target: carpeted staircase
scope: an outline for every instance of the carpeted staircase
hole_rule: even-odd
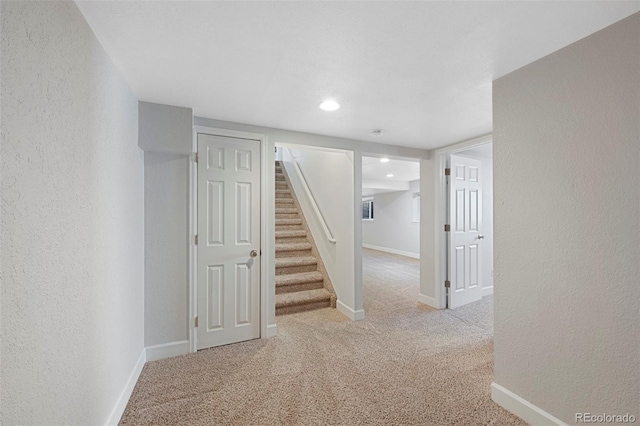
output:
[[[275,175],[275,217],[276,257],[275,261],[276,273],[276,315],[293,313],[329,307],[335,307],[336,299],[335,294],[299,205],[281,163],[276,160]]]

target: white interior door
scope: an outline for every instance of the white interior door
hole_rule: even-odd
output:
[[[449,275],[450,279],[449,298],[449,307],[454,308],[482,299],[481,266],[481,250],[484,237],[481,233],[482,227],[482,208],[481,161],[464,157],[451,155],[449,191]]]
[[[260,155],[260,141],[198,134],[198,211],[197,298],[198,310],[197,347],[200,349],[242,341],[260,337]]]

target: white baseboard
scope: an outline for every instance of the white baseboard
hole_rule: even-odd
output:
[[[404,251],[383,247],[367,244],[362,244],[362,247],[365,248],[381,251],[390,253],[404,256],[417,259],[420,259],[420,255],[419,253],[415,253]]]
[[[436,309],[441,309],[435,298],[419,293],[418,296],[418,300],[419,302],[427,305]]]
[[[145,347],[147,361],[153,361],[175,356],[181,355],[189,353],[189,340],[179,341]]]
[[[118,425],[124,412],[131,395],[146,361],[146,352],[144,348],[137,362],[126,383],[124,388],[119,397],[115,406],[111,412],[106,423],[107,426]]]
[[[361,309],[362,310],[355,311],[339,300],[337,300],[336,305],[337,310],[346,316],[350,319],[355,321],[364,320],[365,316],[365,312]]]
[[[567,426],[567,424],[508,390],[494,382],[491,385],[491,396],[492,400],[510,412],[532,425],[550,425]]]
[[[483,297],[487,296],[492,295],[494,291],[493,292],[494,287],[492,286],[490,287],[482,288],[482,295]]]
[[[277,325],[275,324],[268,324],[266,330],[266,334],[265,338],[269,338],[274,337],[277,335]]]

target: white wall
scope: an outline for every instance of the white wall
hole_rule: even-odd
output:
[[[637,169],[640,158],[640,13],[636,14],[495,81],[494,87],[495,305],[495,382],[546,412],[567,423],[574,423],[574,413],[580,412],[640,415],[640,381],[639,284],[640,270],[640,174]]]
[[[1,260],[2,266],[2,355],[1,424],[104,424],[109,418],[143,352],[144,260],[143,233],[143,156],[137,145],[137,100],[100,45],[73,2],[2,2],[2,141],[1,152],[2,198]]]
[[[192,135],[193,127],[193,113],[191,108],[180,107],[141,101],[139,104],[139,114],[141,118],[139,124],[139,146],[146,152],[158,152],[174,154],[190,155],[193,151]]]
[[[188,220],[189,188],[188,181],[190,156],[192,149],[192,109],[144,102],[139,102],[139,146],[144,150],[145,172],[145,346],[174,344],[174,351],[166,354],[186,353],[188,349],[188,280],[189,224]],[[178,342],[180,347],[175,347]]]
[[[444,256],[440,256],[441,250],[439,239],[443,234],[440,224],[441,220],[440,215],[441,200],[440,185],[444,166],[440,168],[439,158],[434,159],[420,159],[421,193],[420,232],[420,288],[418,300],[422,303],[438,309],[444,307],[440,291],[443,287],[444,281],[443,275],[444,265],[440,264],[444,261]]]
[[[353,202],[354,197],[353,184],[353,164],[344,152],[334,152],[309,148],[289,148],[284,153],[284,163],[291,182],[317,246],[325,267],[330,278],[338,299],[338,305],[343,304],[354,312],[361,310],[362,306],[356,306],[354,279],[354,251]],[[288,153],[292,155],[299,166],[322,215],[333,237],[337,240],[335,244],[329,242],[323,230],[319,217],[314,213],[309,200],[306,196]]]
[[[371,197],[374,201],[374,220],[362,220],[362,243],[364,247],[381,248],[404,255],[419,258],[420,252],[420,222],[413,222],[413,194],[420,191],[420,180],[409,182],[409,190],[376,194]]]
[[[370,155],[378,154],[393,157],[401,157],[421,159],[422,158],[429,158],[429,151],[427,150],[355,140],[336,137],[279,129],[225,121],[199,117],[194,117],[194,124],[199,125],[232,130],[258,133],[267,135],[269,139],[277,144],[289,144],[328,148],[332,149],[356,151]]]
[[[168,154],[157,152],[144,152],[145,164],[145,346],[187,341],[188,337],[188,269],[188,187],[189,157],[177,154]]]

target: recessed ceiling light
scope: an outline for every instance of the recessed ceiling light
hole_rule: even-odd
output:
[[[387,173],[386,177],[390,178],[395,176],[392,174],[388,174]]]
[[[339,105],[336,101],[330,100],[326,100],[319,105],[320,109],[324,110],[325,111],[334,111],[340,108],[340,103]]]
[[[390,161],[390,159],[388,158],[381,158],[380,161],[382,163],[386,163]]]

